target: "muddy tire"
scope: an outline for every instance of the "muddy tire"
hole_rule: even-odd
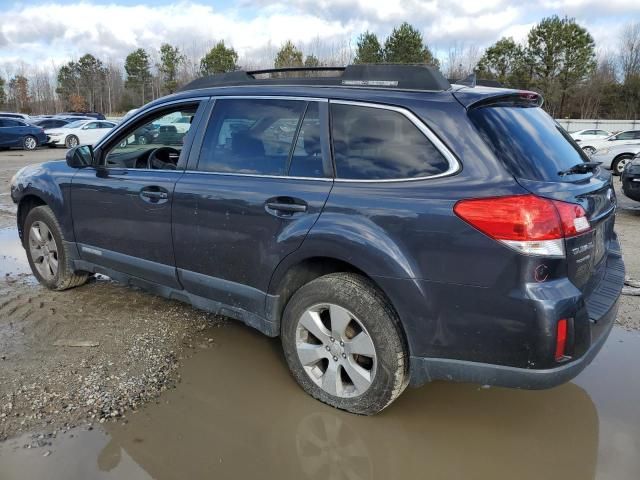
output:
[[[41,284],[52,290],[60,291],[79,286],[87,281],[89,274],[85,272],[75,272],[72,267],[68,250],[63,238],[60,226],[54,214],[48,206],[40,206],[33,209],[28,213],[23,226],[23,244],[25,248],[30,266],[34,275]]]
[[[285,308],[282,321],[281,338],[287,363],[295,379],[308,394],[331,406],[357,414],[370,415],[378,413],[394,401],[406,387],[408,382],[408,351],[397,315],[389,302],[379,290],[366,279],[361,276],[349,273],[336,273],[321,277],[300,288],[293,296]]]

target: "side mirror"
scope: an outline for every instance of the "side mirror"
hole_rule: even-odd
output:
[[[74,147],[67,151],[66,156],[66,162],[69,167],[74,168],[84,168],[92,165],[94,161],[94,156],[92,147],[89,145],[83,145]]]

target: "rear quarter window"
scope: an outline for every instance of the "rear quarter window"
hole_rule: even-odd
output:
[[[469,115],[472,121],[496,155],[515,177],[532,180],[557,182],[562,181],[575,181],[590,177],[592,173],[580,174],[560,175],[559,172],[565,171],[579,163],[588,161],[588,158],[566,131],[540,107],[524,106],[486,106],[469,110]]]
[[[446,172],[450,168],[446,158],[406,116],[396,111],[382,108],[331,103],[331,126],[337,178],[360,180],[379,180],[408,179],[432,176]]]

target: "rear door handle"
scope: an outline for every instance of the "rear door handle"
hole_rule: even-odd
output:
[[[163,203],[167,201],[169,197],[169,193],[160,187],[146,187],[140,191],[140,197],[145,201],[153,203]]]
[[[168,195],[166,192],[156,191],[142,191],[141,194],[144,197],[151,199],[168,199]]]
[[[293,213],[300,212],[307,212],[307,205],[305,204],[288,203],[278,202],[267,202],[265,206],[269,209],[282,212],[289,212]]]

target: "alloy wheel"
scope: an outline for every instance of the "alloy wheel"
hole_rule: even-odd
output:
[[[308,308],[299,319],[296,331],[296,348],[299,360],[310,379],[327,393],[340,398],[347,398],[361,395],[371,386],[376,374],[377,358],[373,340],[361,322],[349,310],[334,304],[321,304]]]
[[[58,247],[51,231],[45,223],[40,221],[36,221],[32,225],[29,231],[28,239],[29,249],[33,264],[41,276],[47,280],[53,280],[57,274],[58,270]]]
[[[24,146],[26,150],[33,150],[37,147],[37,143],[35,138],[31,137],[27,137],[24,141]]]

